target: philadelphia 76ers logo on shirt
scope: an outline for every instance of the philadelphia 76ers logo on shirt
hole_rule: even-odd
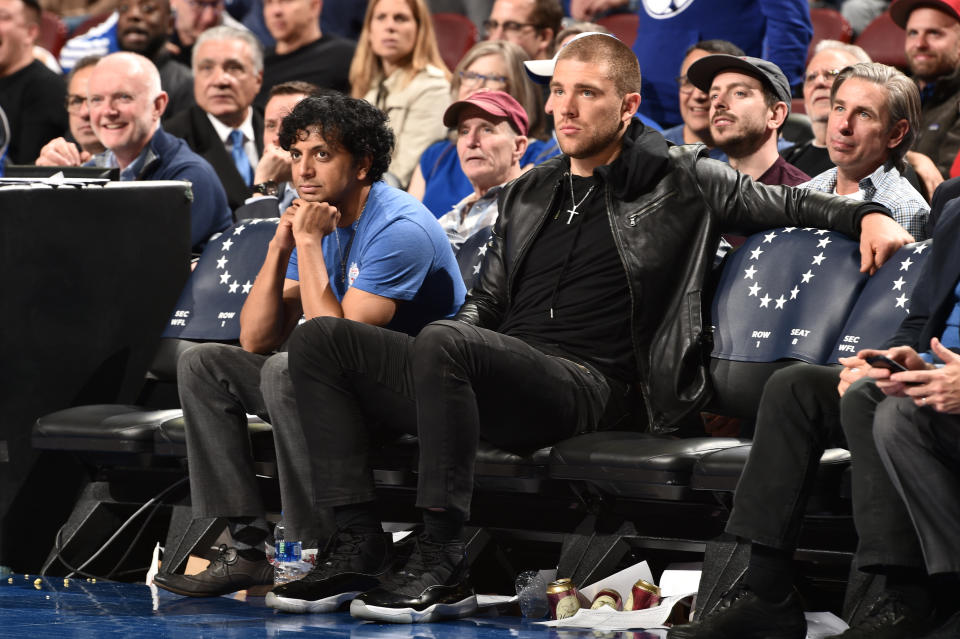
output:
[[[648,15],[657,19],[664,19],[673,17],[679,14],[693,4],[694,0],[643,0],[643,5]]]

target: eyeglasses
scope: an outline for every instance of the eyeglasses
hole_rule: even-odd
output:
[[[688,93],[692,92],[695,87],[689,79],[687,75],[681,75],[674,78],[679,87],[679,90],[684,93]]]
[[[508,20],[501,23],[495,20],[490,19],[483,21],[482,25],[485,32],[488,33],[495,31],[501,27],[505,33],[515,34],[526,28],[537,28],[538,25],[531,23],[522,23]]]
[[[840,73],[842,69],[825,69],[823,70],[814,71],[807,74],[804,79],[805,83],[812,83],[816,81],[818,77],[823,77],[824,81],[832,83]]]
[[[492,85],[497,85],[501,87],[506,87],[507,83],[507,77],[500,75],[485,75],[470,71],[460,71],[458,74],[461,80],[462,84],[470,86],[481,86],[488,87]]]
[[[65,103],[67,111],[72,114],[78,114],[87,103],[87,98],[80,95],[72,94],[67,96]]]

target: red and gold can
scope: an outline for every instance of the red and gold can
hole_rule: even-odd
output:
[[[580,608],[580,603],[577,590],[575,586],[569,578],[562,578],[548,584],[547,589],[547,597],[550,607],[550,613],[551,619],[557,620],[573,616]]]
[[[659,587],[644,580],[640,579],[632,587],[630,596],[629,596],[624,610],[641,610],[658,606],[661,600],[661,595]]]
[[[622,609],[622,599],[620,594],[614,589],[605,588],[599,591],[594,598],[590,608],[594,610],[607,606],[619,611]]]

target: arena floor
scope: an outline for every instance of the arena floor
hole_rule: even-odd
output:
[[[262,598],[221,597],[209,599],[188,599],[146,585],[74,579],[66,581],[61,577],[38,578],[34,575],[13,574],[0,579],[0,636],[33,639],[76,637],[103,639],[118,637],[147,637],[240,639],[268,637],[272,638],[302,636],[359,639],[396,639],[418,637],[429,639],[596,639],[598,634],[591,631],[559,630],[537,625],[514,616],[498,615],[495,610],[467,620],[429,624],[399,625],[375,624],[356,620],[347,613],[290,616],[265,607]],[[665,635],[665,631],[598,633],[604,639],[654,639]]]

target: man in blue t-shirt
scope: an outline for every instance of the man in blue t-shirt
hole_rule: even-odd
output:
[[[365,102],[333,93],[300,101],[283,121],[279,145],[291,154],[293,181],[299,196],[282,215],[264,261],[241,312],[240,347],[206,343],[185,351],[178,363],[179,392],[185,420],[194,518],[226,517],[233,541],[204,572],[190,576],[162,573],[154,579],[158,586],[186,596],[214,596],[273,582],[273,567],[265,560],[264,543],[269,534],[248,437],[247,414],[257,414],[272,424],[287,539],[311,541],[328,534],[314,505],[307,440],[297,416],[296,403],[287,368],[287,352],[277,352],[302,318],[338,317],[414,335],[428,322],[453,316],[464,300],[465,290],[450,244],[435,218],[411,196],[379,181],[390,161],[394,138],[381,112]]]

